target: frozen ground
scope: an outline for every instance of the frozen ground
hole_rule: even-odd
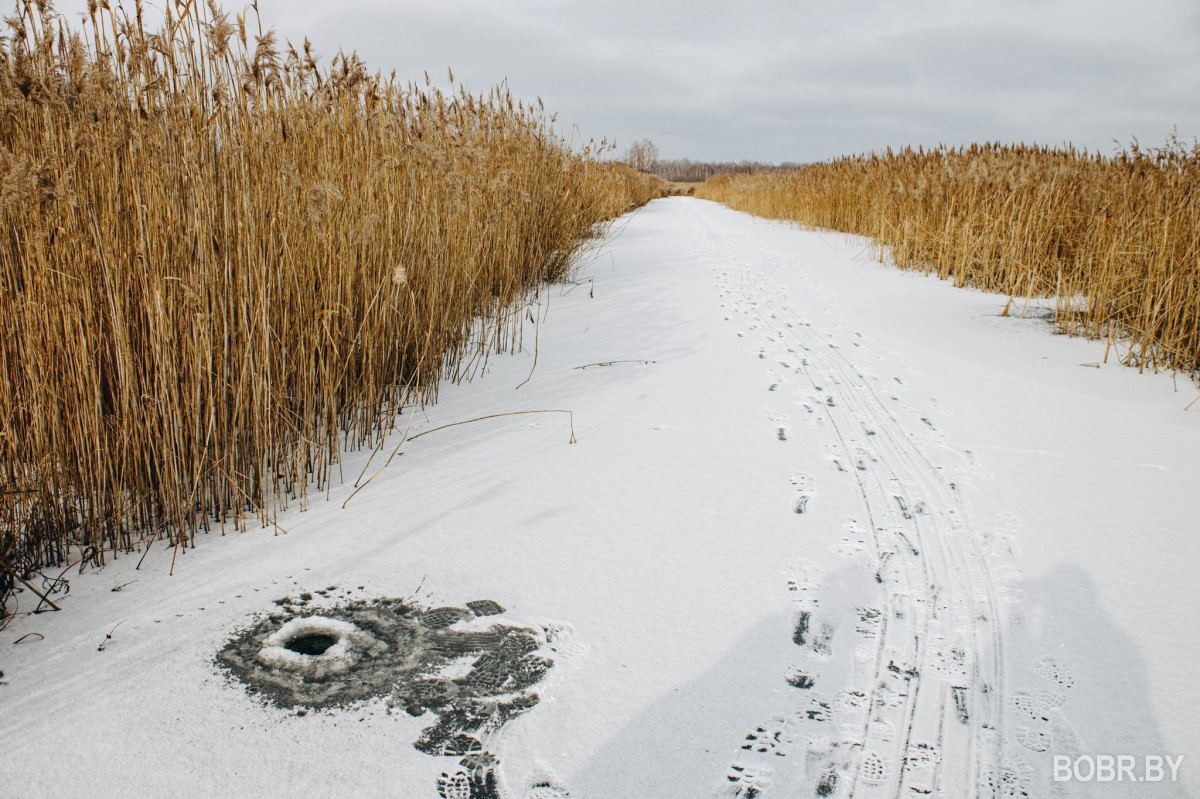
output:
[[[408,443],[395,463],[342,510],[350,485],[281,518],[286,537],[264,530],[204,540],[169,572],[170,551],[120,559],[102,571],[73,577],[63,612],[20,617],[0,635],[0,793],[11,797],[112,796],[611,797],[1189,796],[1200,786],[1200,641],[1194,619],[1200,604],[1200,406],[1182,410],[1198,391],[1190,382],[1097,363],[1104,346],[1055,335],[1044,320],[999,317],[1005,300],[876,264],[862,241],[765,222],[691,198],[658,201],[620,223],[575,279],[545,294],[534,374],[532,352],[495,358],[472,385],[446,386],[439,404],[416,416],[411,433],[486,414],[535,409],[572,409],[577,443],[563,414],[513,416],[449,428]],[[1177,783],[1051,783],[1053,755],[1185,755]],[[315,667],[285,644],[300,629],[329,649]],[[249,680],[297,668],[254,696],[225,667]],[[422,699],[430,680],[459,694],[447,701]],[[472,757],[438,741],[470,739],[483,749]],[[345,469],[351,483],[366,456],[351,455]],[[318,676],[332,693],[308,694]]]

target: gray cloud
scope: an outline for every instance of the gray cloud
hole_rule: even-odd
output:
[[[730,160],[812,160],[893,146],[996,140],[1064,143],[1110,152],[1114,139],[1160,143],[1175,125],[1184,137],[1200,134],[1200,112],[1195,87],[1200,84],[1200,13],[1192,0],[1145,0],[1137,4],[1100,0],[870,0],[721,3],[698,0],[571,2],[564,0],[347,0],[336,4],[314,0],[259,0],[264,22],[295,42],[307,35],[327,58],[339,49],[356,50],[371,66],[418,80],[424,70],[441,77],[448,66],[475,92],[505,79],[516,96],[542,98],[566,130],[577,129],[582,138],[654,139],[664,156]],[[58,3],[62,11],[76,11],[85,0]]]

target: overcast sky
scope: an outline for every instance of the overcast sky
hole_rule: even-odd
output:
[[[412,78],[453,68],[458,79],[477,92],[505,79],[516,96],[541,99],[559,115],[560,127],[586,138],[614,137],[622,147],[643,136],[657,143],[662,157],[713,160],[811,161],[891,146],[997,140],[1077,145],[1106,152],[1136,136],[1146,144],[1161,144],[1174,125],[1187,140],[1200,133],[1200,0],[793,0],[789,2],[710,2],[700,0],[570,2],[559,0],[259,0],[264,23],[297,43],[307,34],[326,60],[339,49],[356,50],[370,66]],[[59,0],[60,11],[82,9],[86,0]]]

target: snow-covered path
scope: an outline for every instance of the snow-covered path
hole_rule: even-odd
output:
[[[1041,318],[1000,318],[1005,300],[876,264],[865,241],[757,220],[702,201],[672,197],[622,220],[569,284],[544,293],[536,339],[531,323],[524,354],[490,357],[486,373],[417,415],[410,434],[478,416],[521,410],[571,409],[578,443],[570,445],[564,414],[510,416],[450,428],[408,443],[391,467],[342,509],[367,454],[346,458],[347,486],[280,519],[286,537],[265,529],[205,542],[170,566],[170,551],[122,559],[100,572],[74,576],[61,613],[19,618],[0,635],[0,793],[13,796],[211,795],[625,797],[1186,796],[1198,791],[1200,642],[1191,616],[1200,605],[1200,408],[1182,409],[1197,393],[1192,383],[1097,363],[1104,345],[1056,336]],[[456,755],[432,756],[412,746],[437,715],[390,712],[382,701],[304,716],[259,704],[213,663],[228,638],[283,597],[321,590],[317,608],[361,598],[405,597],[431,608],[491,599],[505,610],[495,618],[529,632],[551,665],[526,713],[480,730],[494,787]],[[1051,782],[1053,755],[1185,756],[1177,783]]]
[[[819,330],[791,307],[786,290],[771,278],[784,261],[750,237],[752,261],[695,213],[696,235],[704,244],[698,256],[712,261],[733,310],[745,316],[760,343],[759,356],[772,362],[770,390],[791,393],[797,416],[812,429],[803,431],[840,475],[796,472],[794,512],[804,516],[822,500],[846,513],[838,552],[861,569],[837,578],[838,601],[824,610],[824,573],[813,558],[789,584],[798,613],[793,639],[804,654],[794,678],[814,694],[764,726],[770,746],[754,747],[731,767],[731,794],[744,795],[744,786],[773,788],[778,770],[791,782],[789,795],[804,789],[817,770],[818,784],[832,790],[848,779],[847,796],[871,791],[891,796],[940,790],[951,796],[968,795],[972,786],[1019,784],[1025,779],[1018,761],[1006,762],[1003,741],[1007,728],[1002,624],[1013,594],[1008,547],[975,528],[958,492],[957,463],[938,464],[927,454],[937,425],[905,405],[896,391],[905,381],[878,377],[868,360],[848,358],[841,351],[848,345],[862,349],[857,330],[847,338]],[[774,758],[814,738],[803,768]],[[789,416],[777,415],[779,440],[788,440]],[[1042,661],[1060,683],[1063,667],[1050,657]],[[831,737],[819,729],[835,719],[839,730]],[[829,497],[817,497],[819,485],[829,485]]]

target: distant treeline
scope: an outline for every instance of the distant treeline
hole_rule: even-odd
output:
[[[703,162],[686,159],[664,161],[660,160],[653,163],[648,171],[666,180],[684,182],[701,182],[718,175],[733,174],[753,174],[796,170],[801,165],[797,163],[769,164],[744,160],[739,162]]]

